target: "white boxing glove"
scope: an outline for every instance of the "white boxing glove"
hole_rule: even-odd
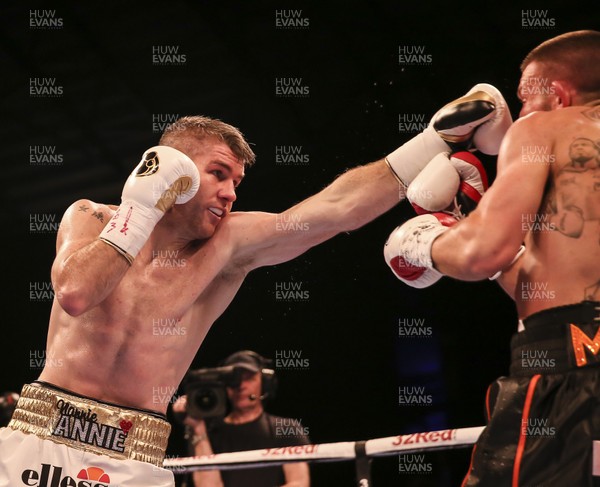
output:
[[[473,211],[488,187],[487,175],[484,167],[480,160],[471,152],[463,151],[455,153],[450,156],[446,153],[441,153],[434,157],[408,187],[407,192],[407,197],[418,214],[443,211],[450,213],[460,220]]]
[[[503,138],[512,123],[512,118],[506,102],[500,91],[490,84],[482,83],[476,85],[464,96],[448,104],[438,111],[432,120],[432,124],[440,136],[456,148],[467,149],[473,147],[483,153],[490,155],[497,155]]]
[[[448,154],[444,152],[439,154],[431,160],[407,188],[406,194],[407,198],[418,214],[440,211],[444,210],[452,203],[460,185],[460,176],[450,161]]]
[[[457,222],[455,218],[445,213],[433,213],[418,216],[407,221],[402,225],[396,228],[390,235],[384,247],[384,257],[388,265],[399,279],[414,288],[425,288],[437,282],[444,275],[433,267],[431,255],[431,247],[436,238]]]
[[[407,188],[424,167],[439,153],[466,149],[474,147],[486,154],[494,155],[498,153],[501,140],[512,123],[512,119],[506,103],[499,90],[488,84],[477,84],[466,95],[444,106],[432,118],[427,128],[387,156],[386,161],[403,186]]]
[[[155,146],[145,152],[140,162],[129,176],[123,188],[120,206],[100,234],[99,238],[113,247],[127,259],[131,264],[150,235],[155,226],[162,217],[173,205],[187,203],[196,193],[200,185],[200,174],[194,162],[186,155],[178,150],[168,146]]]

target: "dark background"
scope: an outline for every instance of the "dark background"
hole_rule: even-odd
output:
[[[238,192],[237,210],[281,211],[316,192],[349,167],[379,159],[414,134],[399,132],[399,115],[429,117],[442,105],[466,92],[477,82],[490,82],[503,92],[515,117],[519,109],[515,94],[521,58],[541,41],[572,29],[597,28],[598,8],[580,2],[567,9],[556,4],[509,6],[499,3],[435,7],[428,2],[361,1],[349,2],[310,2],[285,0],[269,2],[187,1],[130,4],[111,2],[5,2],[2,7],[0,45],[2,61],[2,252],[4,272],[3,321],[0,389],[17,391],[41,372],[35,357],[43,356],[51,300],[38,290],[49,283],[49,271],[54,253],[55,228],[68,204],[80,197],[118,204],[122,184],[144,150],[158,141],[152,117],[197,114],[220,118],[242,129],[259,157]],[[279,367],[280,390],[267,409],[277,414],[299,418],[315,443],[365,439],[440,428],[483,425],[483,399],[488,382],[507,372],[509,339],[518,321],[511,301],[493,282],[465,283],[445,279],[426,291],[405,287],[389,271],[382,257],[383,244],[394,226],[413,214],[405,203],[354,233],[338,236],[293,261],[252,273],[227,312],[216,322],[197,355],[194,367],[212,367],[233,351],[250,348],[272,359],[279,352],[300,354],[306,365],[297,369]],[[469,449],[450,452],[428,454],[421,462],[432,466],[430,474],[400,474],[398,456],[373,461],[374,486],[404,485],[411,486],[458,485],[469,464]],[[353,463],[313,465],[313,486],[353,486]],[[277,78],[297,78],[310,91],[307,97],[277,97],[274,89]],[[280,165],[274,160],[277,146],[299,146],[309,160],[306,165]],[[433,403],[425,406],[399,406],[399,387],[422,387]],[[151,51],[157,46],[175,46],[186,59],[182,65],[154,65]],[[31,78],[52,79],[63,89],[60,97],[30,95]],[[309,23],[304,29],[276,29],[276,12],[294,10]],[[399,64],[399,46],[422,48],[431,61],[421,65]],[[35,146],[53,147],[62,161],[52,164],[31,164],[30,155]],[[399,320],[422,323],[432,334],[419,338],[399,337]],[[57,28],[31,28],[31,11],[36,9],[63,21]],[[553,25],[543,29],[522,26],[523,9],[541,17],[542,8]],[[292,302],[276,298],[276,286],[301,286],[306,298]],[[180,428],[175,427],[168,456],[184,455]],[[53,224],[37,232],[31,227],[43,217]],[[494,158],[484,158],[491,178],[494,174]]]

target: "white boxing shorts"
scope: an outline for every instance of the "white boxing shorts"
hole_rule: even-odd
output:
[[[0,487],[174,487],[174,478],[172,472],[162,468],[171,425],[159,415],[145,411],[126,408],[100,402],[42,383],[32,383],[24,386],[16,408],[8,427],[0,429]]]

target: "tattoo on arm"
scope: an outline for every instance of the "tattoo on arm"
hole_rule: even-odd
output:
[[[104,215],[102,212],[98,212],[94,211],[92,214],[92,216],[99,220],[100,222],[104,223]]]
[[[101,222],[104,223],[105,219],[105,216],[103,212],[93,211],[91,215],[91,216],[95,218]],[[78,211],[86,213],[91,209],[89,206],[85,205],[80,205],[78,209]]]

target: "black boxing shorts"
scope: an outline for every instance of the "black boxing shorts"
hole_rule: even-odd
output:
[[[600,486],[600,302],[584,301],[578,304],[548,309],[524,319],[524,331],[514,335],[511,342],[512,358],[509,377],[501,377],[489,386],[486,399],[487,425],[473,449],[471,466],[463,483],[464,487],[484,486],[497,487],[577,487]]]

